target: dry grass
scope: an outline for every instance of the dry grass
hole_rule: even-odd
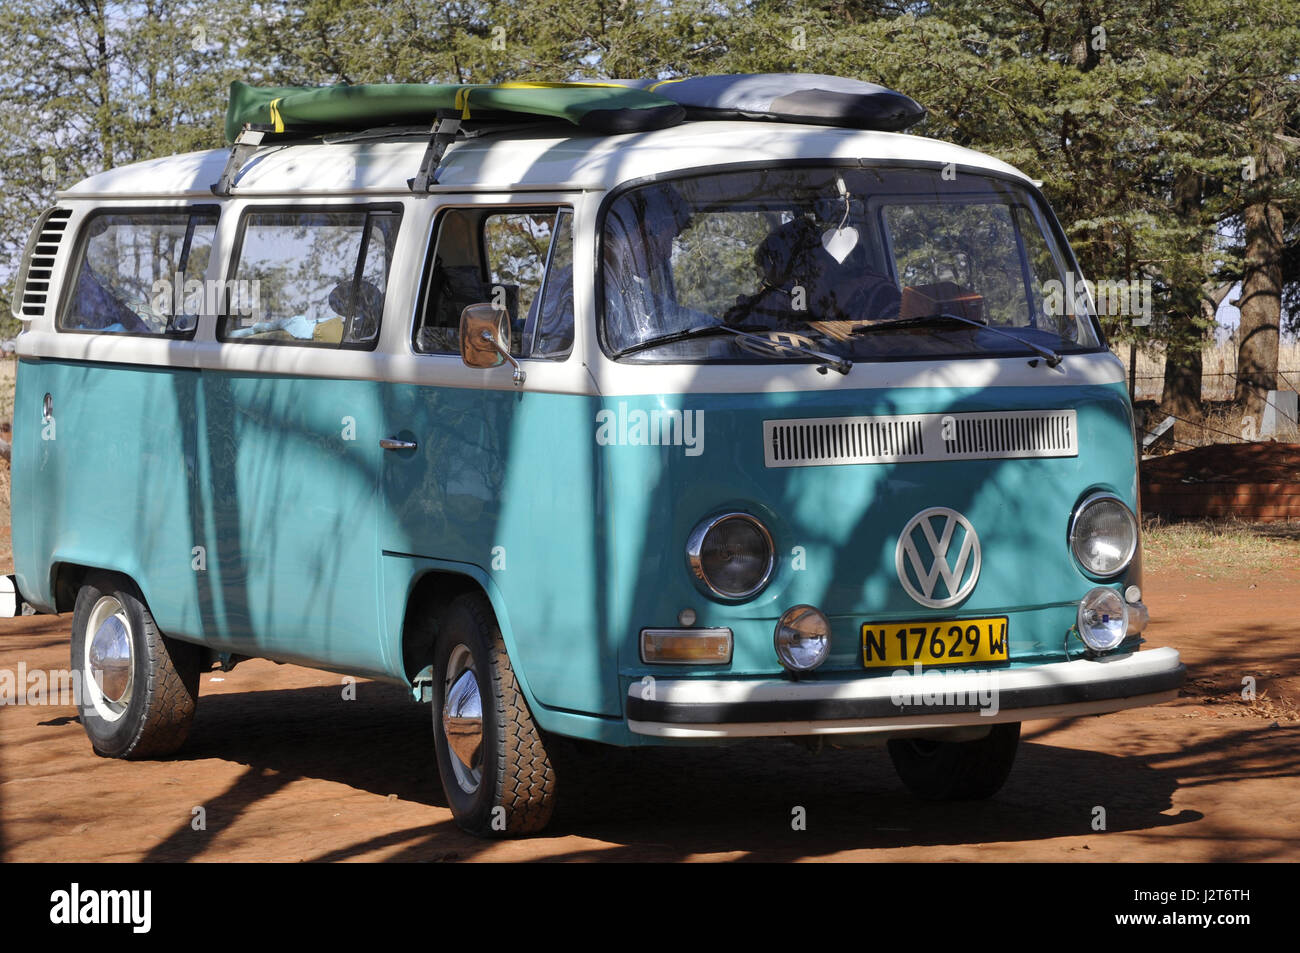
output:
[[[1237,342],[1235,338],[1226,338],[1203,351],[1203,369],[1202,400],[1207,402],[1228,401],[1233,398],[1236,382],[1234,377],[1237,367]],[[1138,351],[1137,355],[1136,400],[1161,399],[1165,359],[1163,351],[1157,347]],[[1284,338],[1279,345],[1279,389],[1300,389],[1300,338]],[[1128,344],[1117,343],[1112,346],[1128,374],[1130,351]]]
[[[1236,577],[1249,573],[1263,574],[1300,564],[1300,521],[1260,523],[1229,519],[1212,519],[1172,522],[1148,519],[1143,526],[1143,569],[1152,572],[1175,572],[1213,579]]]
[[[1203,355],[1202,399],[1205,413],[1200,427],[1179,425],[1173,443],[1167,438],[1152,449],[1154,453],[1170,452],[1219,443],[1243,442],[1260,439],[1259,434],[1263,421],[1254,417],[1248,421],[1241,408],[1233,404],[1236,383],[1237,345],[1235,338],[1228,338],[1206,349]],[[1135,404],[1149,408],[1162,397],[1165,356],[1160,348],[1137,351],[1135,390]],[[1278,386],[1282,390],[1300,389],[1300,338],[1285,338],[1280,344]],[[1272,438],[1284,441],[1300,441],[1300,423],[1284,420],[1281,428]],[[1117,343],[1113,349],[1128,373],[1130,362],[1129,346]],[[1157,412],[1146,424],[1152,428],[1164,417]]]
[[[15,377],[17,364],[16,358],[10,357],[0,357],[0,422],[11,421],[14,398]]]
[[[1199,433],[1188,435],[1187,442],[1200,446],[1213,444],[1251,441],[1260,439],[1258,432],[1261,421],[1253,415],[1244,414],[1243,409],[1226,401],[1211,403],[1207,406]],[[1300,429],[1294,421],[1284,420],[1276,434],[1269,438],[1284,442],[1297,442],[1300,438]],[[1188,449],[1184,446],[1175,446],[1175,450]]]

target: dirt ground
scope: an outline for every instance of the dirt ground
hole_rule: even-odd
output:
[[[1159,707],[1065,722],[1027,723],[1017,763],[1001,795],[982,803],[930,806],[906,794],[882,749],[809,751],[788,743],[763,743],[725,749],[618,751],[569,761],[561,775],[561,814],[546,835],[515,842],[484,842],[465,835],[451,821],[435,773],[429,712],[396,687],[362,680],[348,702],[340,676],[258,660],[204,676],[198,715],[188,748],[170,761],[128,763],[95,756],[70,705],[0,706],[0,858],[6,861],[661,860],[989,860],[1300,861],[1300,665],[1295,618],[1300,560],[1228,577],[1165,570],[1149,573],[1145,590],[1154,615],[1148,639],[1180,649],[1191,673],[1185,696]],[[68,666],[69,615],[0,620],[0,669],[60,669]],[[806,810],[806,831],[791,830],[794,808]],[[1255,701],[1240,698],[1244,677],[1255,678]],[[1099,807],[1104,809],[1105,830],[1095,830]]]

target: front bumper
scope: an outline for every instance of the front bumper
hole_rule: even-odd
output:
[[[907,734],[921,731],[1096,714],[1160,703],[1175,698],[1186,674],[1177,651],[1170,647],[1022,668],[978,671],[932,670],[918,674],[903,670],[884,677],[801,680],[645,679],[630,685],[627,701],[628,727],[636,734],[667,738],[710,738],[887,733]]]

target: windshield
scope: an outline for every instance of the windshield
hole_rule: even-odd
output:
[[[612,356],[634,362],[808,360],[798,349],[813,349],[855,361],[1035,353],[1035,349],[1066,353],[1097,348],[1100,341],[1090,315],[1072,314],[1068,259],[1030,191],[1012,182],[963,170],[811,167],[707,174],[647,185],[623,193],[608,208],[603,231],[603,343]],[[720,324],[749,334],[699,331]]]

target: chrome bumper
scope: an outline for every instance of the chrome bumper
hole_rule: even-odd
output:
[[[636,734],[668,738],[714,738],[914,732],[935,729],[1091,715],[1159,703],[1175,698],[1186,673],[1175,648],[1157,649],[1022,668],[977,671],[933,670],[920,673],[900,671],[881,677],[789,679],[646,679],[630,684],[627,700],[628,726]]]

